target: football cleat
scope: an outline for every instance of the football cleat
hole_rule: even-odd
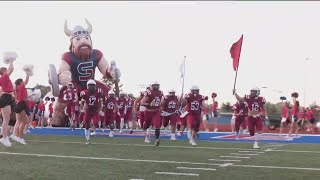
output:
[[[156,139],[155,144],[155,146],[159,146],[160,142],[160,140],[158,139]]]

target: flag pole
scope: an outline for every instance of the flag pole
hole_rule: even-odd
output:
[[[183,65],[183,74],[182,79],[183,77],[182,82],[182,88],[180,100],[180,105],[182,105],[182,101],[184,89],[184,85],[185,75],[185,66],[186,56],[184,56]]]
[[[233,89],[235,89],[237,80],[237,76],[240,62],[241,52],[243,39],[243,35],[242,34],[242,39],[240,49],[239,57],[237,67],[235,76]],[[233,94],[234,96],[234,91]]]

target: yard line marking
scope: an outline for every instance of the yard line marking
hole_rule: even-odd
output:
[[[252,151],[238,151],[238,152],[251,153],[256,153],[263,154],[265,152]]]
[[[320,168],[307,168],[293,167],[289,167],[273,166],[264,166],[248,165],[232,165],[230,166],[241,167],[257,168],[263,168],[278,169],[282,169],[297,170],[309,170],[320,171]]]
[[[145,180],[143,179],[128,179],[131,180]]]
[[[199,168],[185,167],[177,167],[177,169],[181,169],[192,170],[198,170],[211,171],[216,171],[216,169],[208,168]]]
[[[191,149],[198,149],[215,150],[251,150],[253,149],[237,148],[227,148],[209,147],[201,147],[183,146],[166,146],[160,145],[162,146],[158,146],[158,148],[174,148]],[[106,145],[123,146],[131,146],[146,147],[150,147],[154,148],[154,145],[140,144],[126,144],[108,143],[92,143],[90,144],[102,145]],[[54,143],[71,144],[84,144],[84,142],[75,142],[57,141],[50,141],[32,140],[27,140],[27,142],[32,142],[49,143]]]
[[[236,160],[222,159],[207,159],[210,161],[219,161],[232,162],[239,162],[242,160]]]
[[[160,163],[177,164],[181,164],[200,165],[206,165],[219,166],[224,164],[203,163],[197,162],[188,162],[170,161],[152,160],[134,159],[127,159],[115,158],[97,157],[93,157],[75,156],[58,155],[42,154],[36,154],[22,153],[4,152],[0,152],[0,154],[15,155],[27,156],[46,157],[62,158],[79,159],[99,160],[108,160],[119,161],[138,162],[143,162]]]
[[[220,165],[220,167],[227,167],[233,165],[233,163],[227,163]]]
[[[299,153],[313,153],[320,154],[320,151],[302,151],[288,150],[282,150],[270,149],[268,149],[264,151],[268,151],[281,152]]]
[[[245,155],[250,156],[257,155],[261,155],[259,154],[249,154],[235,153],[229,153],[232,155]]]
[[[199,176],[199,174],[189,173],[182,173],[168,172],[155,172],[155,174],[171,175],[188,176]]]
[[[250,159],[250,157],[236,156],[221,156],[219,157],[230,158],[239,158],[242,159],[240,158],[246,159]]]

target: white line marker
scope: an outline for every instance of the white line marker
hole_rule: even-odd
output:
[[[229,162],[239,162],[242,160],[236,160],[222,159],[207,159],[210,161],[216,161]]]
[[[184,167],[177,167],[177,169],[181,169],[194,170],[198,170],[211,171],[216,171],[216,169],[208,168],[198,168]]]
[[[155,172],[155,174],[171,175],[188,176],[199,176],[199,174],[187,173],[182,173],[168,172]]]
[[[235,153],[229,153],[232,155],[244,155],[248,156],[261,155],[259,154],[249,154]]]
[[[283,152],[298,153],[313,153],[320,154],[320,151],[301,151],[287,150],[282,150],[270,149],[270,151],[279,152]]]
[[[173,148],[192,149],[199,149],[218,150],[242,150],[247,151],[245,150],[254,151],[253,149],[235,148],[223,148],[205,147],[191,147],[183,146],[159,146],[159,148]],[[134,146],[149,147],[153,147],[154,149],[154,145],[136,144],[125,144],[107,143],[93,143],[91,144],[105,145],[124,146]],[[313,153],[320,154],[320,151],[303,151],[285,150],[275,150],[277,148],[268,148],[267,149],[263,151],[268,151],[268,149],[272,149],[270,150],[273,151],[282,152],[301,153]],[[49,141],[31,140],[27,140],[27,142],[32,142],[49,143],[53,143],[72,144],[85,144],[82,142],[74,142],[56,141]]]
[[[206,165],[219,166],[223,164],[202,163],[194,162],[187,162],[169,161],[152,160],[134,159],[126,159],[114,158],[96,157],[90,157],[74,156],[58,155],[40,154],[36,154],[20,153],[4,152],[0,152],[0,154],[15,155],[27,156],[46,157],[62,158],[79,159],[99,160],[109,160],[118,161],[137,162],[146,162],[159,163],[178,164],[182,164],[201,165]]]
[[[143,179],[128,179],[131,180],[145,180]]]
[[[220,165],[220,167],[227,167],[233,165],[233,163],[227,163]]]
[[[215,150],[251,150],[253,149],[237,148],[226,148],[208,147],[204,147],[180,146],[166,146],[162,145],[157,148],[173,148],[190,149],[198,149]],[[105,145],[122,146],[131,146],[146,147],[150,147],[154,148],[154,145],[138,144],[125,144],[107,143],[92,143],[90,144]],[[27,140],[27,142],[31,142],[48,143],[54,143],[71,144],[84,144],[84,142],[75,142],[57,141],[50,141],[32,140]]]
[[[250,157],[236,156],[221,156],[219,157],[228,158],[239,158],[242,159],[240,158],[246,159],[250,159]]]
[[[233,165],[231,166],[240,167],[247,167],[251,168],[249,167],[258,168],[263,168],[278,169],[282,169],[297,170],[309,170],[320,171],[320,168],[308,168],[292,167],[287,167],[271,166],[264,166],[248,165]]]
[[[256,153],[263,154],[265,152],[252,151],[239,151],[237,152],[246,153]]]

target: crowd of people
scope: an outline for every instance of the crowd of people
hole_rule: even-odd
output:
[[[85,128],[85,132],[86,144],[90,144],[90,137],[96,134],[96,128],[109,128],[109,137],[114,137],[114,130],[117,129],[121,134],[125,130],[129,130],[132,134],[134,129],[142,128],[145,133],[144,143],[150,143],[150,132],[152,127],[155,131],[155,145],[159,147],[160,141],[160,129],[163,127],[171,133],[171,140],[176,140],[176,135],[183,135],[186,129],[189,142],[193,146],[197,145],[195,141],[202,121],[205,131],[209,131],[208,127],[209,113],[208,96],[204,96],[200,94],[200,90],[198,86],[192,86],[188,93],[177,96],[174,89],[170,89],[166,95],[160,89],[160,85],[157,81],[152,83],[136,98],[131,94],[120,92],[118,98],[113,90],[109,91],[107,97],[103,96],[102,90],[97,88],[96,81],[91,79],[87,83],[87,88],[78,94],[72,82],[67,83],[67,89],[63,91],[63,100],[66,104],[65,113],[67,117],[69,126],[72,131],[77,127]],[[10,81],[10,76],[13,70],[13,62],[11,62],[8,68],[0,68],[0,78],[1,94],[0,103],[2,119],[2,137],[0,141],[4,146],[11,146],[12,144],[8,138],[10,126],[12,126],[12,130],[11,139],[22,144],[26,144],[23,135],[29,127],[34,128],[33,119],[38,119],[37,126],[43,128],[45,123],[50,128],[55,98],[46,97],[45,99],[35,103],[27,93],[26,86],[29,80],[30,71],[26,71],[26,76],[25,80],[17,79],[14,84]],[[237,94],[235,88],[233,92],[238,102],[233,106],[233,128],[236,134],[237,141],[243,130],[248,130],[250,135],[255,137],[254,148],[259,148],[258,144],[262,131],[263,124],[269,124],[264,98],[260,96],[260,92],[259,88],[252,88],[249,95],[242,97]],[[308,122],[308,127],[310,131],[314,132],[315,127],[315,113],[314,109],[304,109],[299,106],[298,93],[291,94],[294,103],[291,107],[289,101],[285,102],[283,108],[280,132],[281,134],[285,125],[290,125],[289,137],[293,132],[297,133],[303,121]],[[217,120],[217,112],[218,102],[214,99],[218,96],[214,91],[211,95],[212,103],[211,116],[213,117],[214,131],[218,131]],[[45,121],[45,111],[49,111],[49,117],[46,123]]]

